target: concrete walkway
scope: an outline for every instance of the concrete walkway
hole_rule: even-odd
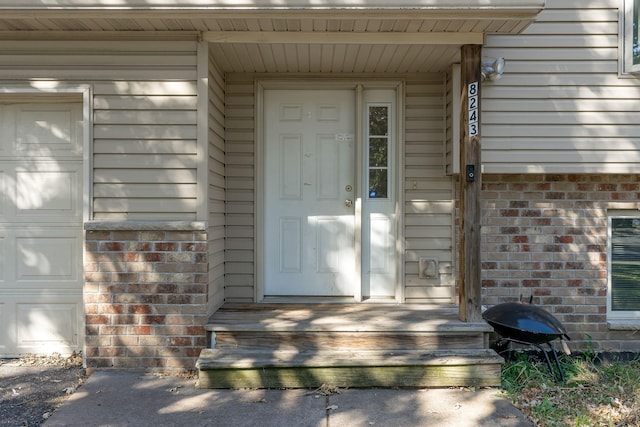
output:
[[[100,371],[94,373],[44,425],[49,426],[240,426],[281,427],[285,426],[310,427],[391,426],[395,427],[430,426],[474,426],[532,426],[514,406],[495,389],[483,389],[476,391],[444,389],[412,390],[372,389],[341,389],[338,394],[324,395],[318,391],[308,390],[203,390],[195,388],[195,380],[128,372]]]

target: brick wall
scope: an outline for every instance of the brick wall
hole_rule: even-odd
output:
[[[490,306],[498,303],[528,298],[533,294],[533,302],[553,313],[566,327],[575,341],[574,349],[589,346],[608,351],[640,351],[640,341],[633,332],[608,330],[606,314],[607,270],[607,209],[638,209],[640,205],[640,175],[524,175],[483,175],[482,209],[482,254],[483,304]]]
[[[85,285],[84,294],[86,325],[85,354],[88,367],[145,368],[165,370],[193,369],[199,353],[206,345],[205,330],[207,303],[207,233],[203,230],[162,230],[152,229],[106,230],[106,224],[95,224],[87,228],[85,239]]]

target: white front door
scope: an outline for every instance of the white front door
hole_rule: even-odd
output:
[[[265,90],[264,95],[264,284],[264,297],[301,296],[348,297],[354,296],[359,287],[355,254],[355,148],[355,90]]]

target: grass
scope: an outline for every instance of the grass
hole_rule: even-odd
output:
[[[526,354],[518,353],[503,365],[502,374],[502,387],[510,400],[537,426],[640,426],[640,359],[626,362],[600,362],[591,351],[578,356],[569,356],[561,355],[560,359],[566,378],[564,383],[557,382],[549,372],[546,363],[528,359]]]

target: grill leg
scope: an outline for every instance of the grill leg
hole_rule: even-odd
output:
[[[560,379],[561,382],[565,382],[565,377],[561,366],[558,358],[556,350],[550,342],[547,343],[547,344],[551,350],[553,356],[559,373]]]
[[[541,351],[545,358],[546,363],[549,371],[552,377],[554,377],[556,381],[564,382],[565,380],[564,374],[562,369],[554,347],[553,347],[549,341],[547,344],[551,350],[556,366],[558,370],[558,374],[555,373],[549,357],[548,353],[541,345],[534,343],[522,341],[510,338],[504,338],[503,336],[502,340],[519,344],[524,345],[536,347],[537,349]]]
[[[530,346],[531,345],[537,348],[541,351],[545,358],[547,366],[551,375],[557,380],[557,376],[556,376],[549,358],[547,351],[542,348],[539,344],[530,343]],[[553,353],[556,362],[557,364],[558,360],[554,350]],[[561,372],[561,376],[563,379],[562,370]],[[557,367],[560,368],[559,363]]]

